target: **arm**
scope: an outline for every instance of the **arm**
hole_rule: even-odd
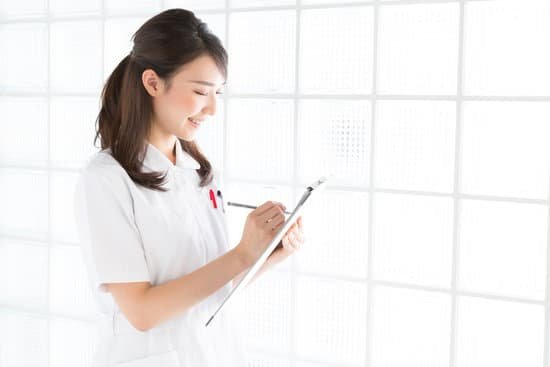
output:
[[[118,283],[110,283],[106,285],[107,289],[111,293],[124,314],[136,329],[145,331],[184,312],[215,292],[248,267],[239,253],[234,249],[193,272],[154,287],[148,282]]]

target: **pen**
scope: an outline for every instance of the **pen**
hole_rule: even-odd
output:
[[[227,202],[228,205],[239,207],[254,209],[258,208],[255,206],[244,204],[237,203],[233,202]],[[283,212],[286,214],[291,214],[291,212],[285,211]]]

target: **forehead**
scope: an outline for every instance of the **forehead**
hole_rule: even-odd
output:
[[[225,83],[225,79],[211,56],[203,55],[184,65],[181,68],[174,77],[179,80],[187,83],[198,84],[197,81],[210,83],[214,85],[202,84],[205,86],[220,87]]]

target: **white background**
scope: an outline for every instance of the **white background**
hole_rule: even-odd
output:
[[[492,366],[550,367],[550,328],[548,266],[549,227],[550,101],[550,0],[399,1],[253,0],[135,1],[3,0],[0,4],[0,362],[0,366],[89,366],[95,346],[96,313],[78,246],[71,201],[78,170],[93,151],[94,122],[99,108],[99,91],[110,72],[131,49],[130,37],[145,20],[164,9],[182,6],[194,11],[222,40],[230,55],[228,85],[217,117],[199,133],[198,142],[212,162],[223,170],[229,200],[259,204],[268,199],[280,200],[292,208],[305,186],[322,174],[334,173],[336,177],[320,202],[305,215],[308,241],[299,253],[252,284],[242,301],[249,366],[479,367]],[[239,240],[247,210],[230,208],[228,213],[233,246]]]

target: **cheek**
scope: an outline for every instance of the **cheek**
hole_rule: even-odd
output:
[[[195,114],[199,108],[199,102],[197,97],[190,94],[185,96],[180,99],[178,99],[179,101],[180,108],[187,112],[189,114]]]
[[[195,114],[198,108],[196,98],[189,96],[179,96],[171,95],[159,101],[158,109],[160,118],[170,124],[179,124],[189,116]]]

